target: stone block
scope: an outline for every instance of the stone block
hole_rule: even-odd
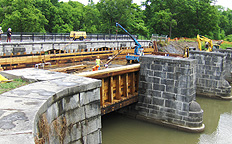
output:
[[[148,95],[150,95],[156,97],[161,97],[163,92],[154,90],[148,90],[147,96]]]
[[[53,123],[51,122],[59,116],[58,109],[58,104],[56,103],[52,104],[47,110],[46,115],[48,122],[49,123]]]
[[[92,133],[86,136],[84,136],[84,137],[83,140],[84,138],[84,143],[87,144],[101,144],[102,142],[101,134],[100,130],[97,131]]]
[[[162,65],[154,64],[151,65],[151,70],[156,71],[162,71]]]
[[[152,90],[152,83],[142,82],[139,83],[139,88],[148,89]]]
[[[152,100],[152,104],[159,106],[163,106],[164,104],[164,99],[160,98],[162,99],[154,97]],[[148,103],[148,105],[149,105],[149,104]]]
[[[77,95],[69,96],[70,97],[65,97],[62,99],[63,103],[63,107],[65,111],[67,111],[80,107],[79,94],[75,94]]]
[[[165,100],[165,107],[170,108],[176,109],[176,102],[173,101],[173,100],[167,99],[169,100]]]
[[[68,126],[71,125],[73,125],[79,122],[84,120],[85,118],[85,112],[84,107],[81,107],[65,112],[66,121]]]
[[[160,78],[156,77],[148,77],[146,81],[150,83],[159,84],[160,84]]]
[[[100,100],[97,101],[93,102],[92,102],[84,106],[85,108],[85,114],[87,119],[89,119],[89,118],[97,116],[101,114]]]
[[[158,84],[154,84],[152,90],[164,91],[165,89],[165,85]]]
[[[175,94],[173,93],[163,92],[162,97],[163,98],[173,100],[175,99]]]
[[[157,110],[161,109],[159,107],[159,106],[153,104],[149,104],[148,107],[148,109]]]
[[[100,88],[95,89],[90,91],[80,93],[80,103],[81,107],[83,105],[85,105],[94,101],[100,100]]]
[[[101,116],[100,116],[93,118],[89,119],[85,119],[87,120],[81,122],[82,128],[82,136],[86,136],[94,132],[99,130],[100,128],[101,130]]]
[[[73,125],[71,125],[69,126],[67,131],[71,142],[79,140],[81,137],[81,123],[77,123]],[[64,139],[67,141],[69,140]]]

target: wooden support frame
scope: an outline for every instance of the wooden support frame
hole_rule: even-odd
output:
[[[138,84],[139,76],[140,64],[134,64],[132,65],[124,66],[116,68],[111,68],[103,70],[77,74],[75,75],[100,79],[102,80],[101,95],[101,105],[102,115],[103,115],[118,109],[133,103],[137,102],[138,96]]]

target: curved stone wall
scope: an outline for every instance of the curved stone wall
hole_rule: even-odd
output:
[[[50,72],[45,70],[33,69],[20,69],[22,70],[3,71],[1,74],[9,78],[22,77],[31,81],[35,81],[34,83],[12,90],[1,95],[2,100],[1,104],[0,127],[0,143],[10,143],[14,144],[19,143],[26,143],[30,144],[37,143],[35,144],[48,143],[101,143],[101,120],[100,97],[100,93],[101,81],[89,78],[81,77],[59,73]],[[47,77],[46,81],[43,80]]]

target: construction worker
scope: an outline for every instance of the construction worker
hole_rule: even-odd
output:
[[[99,56],[97,56],[96,63],[97,68],[98,66],[98,70],[100,70],[100,64],[103,62],[101,61]]]

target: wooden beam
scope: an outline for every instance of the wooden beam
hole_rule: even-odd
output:
[[[134,65],[123,66],[116,68],[110,68],[98,71],[86,72],[81,73],[77,74],[75,74],[75,75],[87,77],[94,78],[103,78],[113,76],[120,75],[131,72],[139,71],[140,69],[140,64],[132,64]]]

